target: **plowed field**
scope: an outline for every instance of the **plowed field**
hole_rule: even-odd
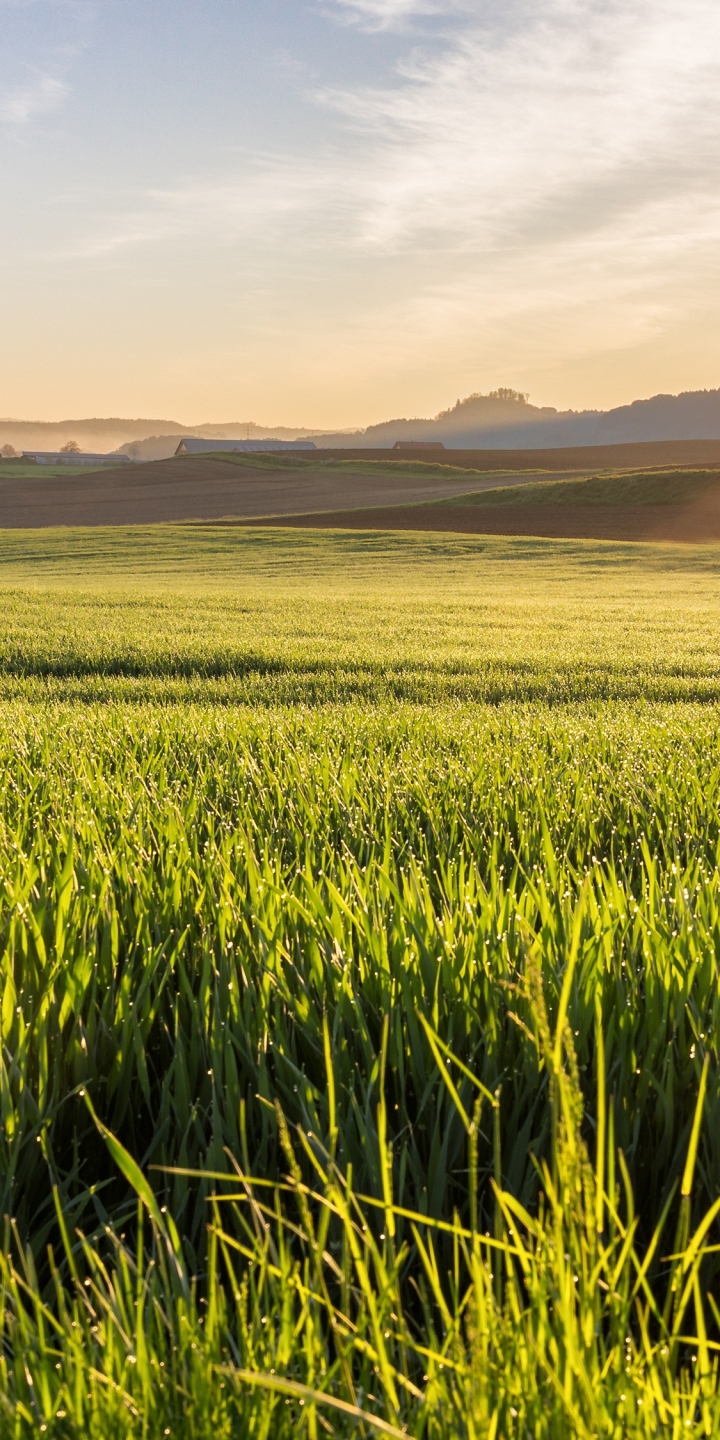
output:
[[[706,496],[688,505],[621,505],[537,504],[480,506],[453,504],[401,506],[270,519],[267,524],[304,527],[428,531],[567,539],[701,543],[720,540],[720,501],[714,496]]]
[[[387,463],[386,473],[372,474],[372,457],[366,455],[355,472],[319,462],[317,468],[250,466],[208,457],[182,457],[119,469],[60,476],[33,471],[5,480],[0,472],[0,528],[20,528],[171,523],[188,520],[214,520],[230,516],[246,518],[390,505],[397,501],[410,505],[468,491],[468,469],[437,476],[437,466],[426,467],[431,473],[424,476],[422,467]],[[475,490],[545,478],[526,471],[498,480],[497,475],[471,481]]]
[[[29,466],[21,471],[0,467],[0,528],[118,525],[298,516],[323,511],[323,519],[303,520],[303,524],[336,524],[335,515],[355,510],[352,527],[432,529],[495,533],[630,538],[644,537],[612,528],[612,516],[592,516],[589,530],[581,514],[572,515],[566,503],[556,521],[547,506],[537,520],[527,506],[505,520],[498,505],[491,517],[404,514],[408,506],[532,481],[592,473],[593,468],[715,465],[720,461],[720,441],[593,447],[547,451],[447,451],[431,463],[413,462],[391,451],[318,451],[317,456],[285,457],[276,464],[269,456],[184,456],[135,466],[59,475]],[[381,507],[384,513],[379,523],[373,516]],[[633,527],[626,512],[623,522]]]

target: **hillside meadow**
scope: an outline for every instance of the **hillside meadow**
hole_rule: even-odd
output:
[[[718,953],[720,948],[719,553],[716,549],[197,527],[0,534],[0,1025],[0,1184],[5,1225],[0,1270],[0,1436],[183,1437],[409,1436],[440,1440],[716,1435],[720,1426]]]
[[[74,465],[66,462],[41,464],[10,458],[3,458],[0,464],[0,481],[11,482],[15,488],[18,482],[36,477],[53,478],[93,474],[97,474],[106,464],[112,464],[112,460],[102,461],[95,465],[82,464]]]
[[[696,468],[691,470],[659,470],[613,474],[605,473],[569,479],[549,479],[541,482],[499,487],[472,492],[440,502],[444,505],[475,505],[491,507],[510,505],[581,505],[586,506],[687,505],[701,498],[716,498],[720,490],[720,470]]]

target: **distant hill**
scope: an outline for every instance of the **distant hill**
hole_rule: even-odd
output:
[[[283,439],[305,438],[311,434],[309,429],[276,426],[264,427],[251,422],[207,422],[197,425],[162,419],[86,418],[51,422],[8,419],[0,420],[0,446],[11,445],[17,450],[59,450],[67,441],[75,440],[82,450],[108,453],[118,451],[142,460],[167,458],[175,453],[180,436],[185,435],[233,439],[262,439],[272,437]]]
[[[180,435],[209,439],[256,440],[270,439],[291,440],[308,438],[312,433],[309,429],[278,426],[265,427],[245,422],[229,422],[225,424],[206,423],[194,426],[179,426],[170,430],[167,422],[163,422],[166,428],[164,433],[150,435],[142,440],[122,444],[119,448],[122,453],[128,453],[134,460],[144,461],[164,459],[174,456]]]
[[[533,407],[525,394],[504,388],[486,395],[474,394],[433,418],[396,419],[349,434],[316,434],[311,437],[322,447],[390,447],[399,440],[437,440],[452,448],[546,448],[663,440],[720,439],[720,390],[688,392],[676,396],[660,395],[607,411],[559,411],[553,407]]]
[[[251,422],[208,422],[192,425],[164,419],[97,418],[46,422],[0,420],[0,450],[6,443],[18,449],[57,449],[72,439],[83,449],[101,452],[122,451],[139,460],[165,459],[174,454],[180,435],[222,439],[311,438],[322,448],[390,448],[399,440],[437,441],[452,449],[538,449],[653,441],[720,440],[720,389],[660,395],[609,410],[564,411],[531,405],[528,395],[507,388],[485,394],[473,394],[432,418],[398,418],[355,431],[319,432],[303,427],[261,426]]]

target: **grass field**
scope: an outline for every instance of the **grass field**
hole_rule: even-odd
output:
[[[694,469],[690,470],[676,469],[666,471],[630,472],[623,474],[603,474],[567,480],[553,480],[510,487],[501,487],[454,497],[434,504],[494,506],[512,504],[540,504],[623,505],[686,504],[701,496],[720,493],[720,469]]]
[[[474,469],[465,464],[459,466],[453,463],[453,451],[447,451],[447,459],[439,462],[415,459],[361,458],[354,456],[347,460],[321,450],[313,452],[282,454],[274,453],[236,453],[224,451],[210,454],[207,458],[234,465],[251,471],[262,470],[272,473],[283,471],[307,471],[326,470],[339,475],[389,476],[400,475],[419,479],[454,480],[461,476],[471,482],[475,479],[485,482],[494,476],[513,476],[525,470],[534,475],[538,473],[538,465],[530,463],[521,468],[514,464],[512,468],[503,467],[502,462],[495,468]],[[555,473],[549,468],[547,473]]]
[[[534,503],[629,504],[683,503],[720,486],[720,469],[697,466],[610,471],[580,473],[569,479],[560,476],[548,466],[545,471],[547,479],[525,485],[503,485],[503,479],[523,473],[519,468],[488,470],[454,466],[451,451],[446,462],[429,461],[325,458],[322,451],[314,455],[248,455],[220,453],[212,458],[250,470],[287,471],[325,469],[335,473],[378,475],[401,474],[424,479],[453,480],[461,476],[472,485],[474,479],[484,484],[497,475],[498,489],[483,489],[425,503],[438,505],[471,503],[485,505]],[[527,465],[528,473],[537,476],[539,467]]]
[[[24,461],[15,462],[11,459],[5,459],[0,462],[0,480],[16,482],[31,477],[60,477],[72,475],[94,474],[105,466],[114,464],[109,456],[107,461],[103,461],[94,466],[86,464],[74,465],[65,463],[53,464],[40,464]]]
[[[720,845],[719,550],[178,527],[120,532],[7,533],[0,538],[0,911],[2,999],[0,1179],[6,1223],[1,1265],[0,1436],[257,1437],[408,1435],[429,1440],[716,1435],[720,1427],[718,1274]]]
[[[0,635],[0,694],[10,697],[125,698],[287,704],[358,700],[559,702],[616,699],[715,701],[720,694],[720,550],[502,540],[454,536],[267,531],[195,526],[81,531],[6,532],[0,539],[4,623]]]

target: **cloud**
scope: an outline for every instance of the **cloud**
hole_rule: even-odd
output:
[[[85,236],[64,253],[70,258],[94,258],[166,242],[195,243],[220,247],[241,241],[250,246],[256,242],[267,252],[277,235],[284,236],[289,225],[298,233],[298,226],[311,221],[326,209],[333,182],[332,174],[312,164],[289,160],[282,156],[269,155],[243,160],[239,175],[214,181],[191,179],[171,187],[146,190],[138,195],[128,197],[124,208],[108,215],[101,228]],[[74,207],[82,206],[82,197],[74,196]]]
[[[98,10],[98,0],[0,0],[0,10],[11,12],[3,57],[3,71],[0,77],[0,122],[21,128],[58,109],[70,92],[69,80],[76,62],[90,45]]]
[[[335,0],[334,6],[325,8],[325,13],[347,22],[359,24],[373,31],[406,29],[409,22],[430,17],[444,16],[454,7],[442,0]]]
[[[459,337],[473,327],[484,349],[501,353],[511,346],[524,357],[619,349],[652,343],[664,330],[679,333],[701,314],[711,329],[720,279],[720,116],[716,99],[720,85],[720,10],[714,0],[490,0],[433,7],[400,0],[336,0],[336,12],[408,33],[390,84],[331,84],[315,91],[315,102],[338,116],[357,145],[340,181],[356,198],[348,244],[376,258],[378,274],[395,265],[398,310],[415,346],[450,356],[473,342]]]
[[[329,119],[326,136],[305,152],[239,156],[216,180],[202,177],[114,201],[102,220],[92,219],[65,255],[104,258],[151,246],[235,247],[235,265],[263,276],[262,285],[296,305],[299,292],[321,307],[335,285],[354,295],[353,333],[386,322],[429,344],[455,341],[469,323],[498,338],[514,327],[521,345],[546,345],[547,327],[572,334],[571,345],[634,343],[673,315],[690,310],[719,289],[720,205],[716,181],[720,160],[720,9],[714,0],[482,0],[434,5],[430,0],[334,0],[333,13],[371,28],[393,29],[391,79],[384,84],[336,83],[312,90],[307,99]]]
[[[67,88],[64,82],[49,74],[37,74],[29,83],[0,93],[0,119],[10,124],[22,126],[34,119],[55,109],[64,99]]]
[[[372,148],[372,182],[366,187],[364,232],[367,240],[388,246],[432,233],[458,248],[547,237],[555,225],[566,238],[569,228],[581,230],[673,192],[680,199],[697,190],[714,189],[720,152],[720,126],[715,98],[720,80],[720,11],[713,0],[601,0],[542,0],[493,12],[489,4],[457,24],[440,47],[414,47],[401,59],[393,85],[324,88],[315,98],[336,111]],[[390,15],[410,4],[377,1],[374,8]]]

